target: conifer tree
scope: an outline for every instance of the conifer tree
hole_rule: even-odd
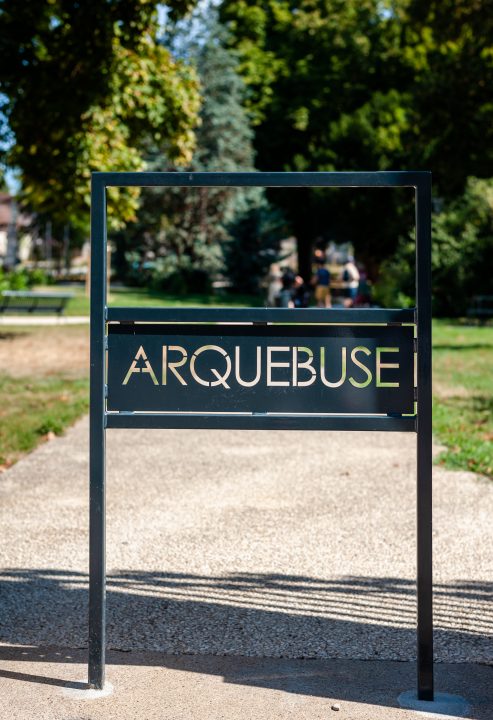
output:
[[[225,270],[225,251],[227,247],[228,269],[234,268],[236,256],[242,257],[240,246],[237,254],[231,246],[244,241],[244,233],[237,233],[238,223],[262,207],[263,216],[268,211],[264,192],[259,188],[240,189],[229,187],[206,188],[177,188],[148,190],[143,196],[137,223],[124,234],[118,235],[119,261],[122,265],[122,252],[138,247],[137,268],[142,269],[148,260],[152,261],[159,286],[175,291],[207,291],[212,277]],[[205,40],[195,37],[187,44],[183,39],[190,31],[190,21],[175,32],[174,44],[180,46],[180,51],[195,62],[201,85],[202,104],[200,112],[200,122],[196,130],[196,150],[191,163],[184,168],[172,164],[154,149],[150,163],[154,170],[184,170],[194,172],[225,172],[254,171],[253,134],[247,113],[243,106],[245,87],[237,72],[237,63],[233,54],[218,41],[221,30],[215,21],[210,19],[202,27],[206,35]],[[139,273],[141,281],[146,279],[146,274]]]

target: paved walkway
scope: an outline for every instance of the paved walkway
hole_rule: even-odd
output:
[[[415,438],[412,434],[166,431],[115,431],[108,431],[108,644],[117,654],[140,651],[206,658],[211,655],[258,658],[310,659],[324,663],[372,660],[381,673],[382,661],[412,661],[415,656]],[[87,420],[83,420],[64,436],[45,445],[0,476],[2,540],[0,558],[0,641],[9,646],[80,648],[87,646],[87,519],[88,513]],[[435,469],[435,595],[436,659],[442,663],[493,663],[493,522],[493,483],[472,474]],[[493,698],[483,695],[477,712],[473,717],[493,717]],[[491,678],[492,668],[471,669],[471,678],[484,671]],[[17,650],[17,665],[33,659]],[[306,717],[297,711],[270,717]],[[354,708],[348,717],[367,717]],[[371,713],[368,717],[396,717]]]

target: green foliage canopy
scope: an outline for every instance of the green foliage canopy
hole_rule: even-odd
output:
[[[432,271],[433,275],[433,309],[435,315],[449,317],[465,315],[474,295],[493,295],[493,275],[491,271],[493,264],[493,179],[480,179],[472,177],[467,180],[465,193],[446,204],[440,213],[433,215]],[[415,286],[414,258],[415,248],[414,237],[400,238],[396,253],[382,264],[380,278],[376,290],[376,300],[387,306],[395,305],[404,306],[414,306]]]
[[[230,44],[239,54],[241,72],[250,90],[248,105],[256,124],[257,165],[264,170],[341,170],[432,169],[437,193],[451,200],[463,191],[467,175],[493,176],[493,104],[490,97],[493,84],[493,3],[466,0],[310,0],[300,3],[295,0],[223,0],[220,14],[229,31]],[[311,244],[317,235],[352,241],[360,256],[377,265],[395,249],[398,236],[404,233],[410,217],[401,212],[399,200],[389,204],[383,193],[350,198],[348,193],[311,193],[295,204],[290,193],[276,192],[276,199],[285,208],[299,242],[304,273],[309,264]],[[368,235],[369,216],[386,217],[379,233]]]
[[[151,262],[155,269],[154,280],[174,291],[206,290],[210,277],[223,270],[223,247],[230,239],[229,229],[237,216],[259,201],[260,193],[255,190],[240,191],[233,187],[209,187],[205,188],[175,188],[146,190],[143,194],[136,222],[115,236],[119,273],[125,273],[128,259],[132,258],[137,269],[135,281],[146,279],[141,269]],[[200,78],[202,97],[199,124],[196,131],[196,149],[190,162],[183,169],[197,172],[254,171],[253,135],[246,112],[242,105],[244,85],[236,70],[237,63],[231,52],[215,41],[219,29],[212,18],[207,26],[204,22],[205,39],[200,43],[190,42],[187,48],[187,23],[182,24],[179,38],[182,49],[195,64]],[[171,163],[169,156],[160,154],[154,142],[148,154],[149,166],[156,170],[171,170],[177,167]]]
[[[190,159],[194,143],[194,128],[200,103],[197,78],[190,67],[173,59],[170,52],[156,42],[157,25],[156,4],[154,0],[101,0],[97,3],[68,0],[3,0],[0,6],[0,53],[4,60],[0,69],[1,108],[5,121],[3,161],[20,168],[23,200],[38,212],[51,217],[54,223],[71,225],[85,231],[88,223],[90,173],[95,170],[141,170],[145,166],[140,147],[150,135],[155,144],[178,162],[186,162]],[[109,210],[114,223],[127,221],[135,215],[138,191],[114,189],[109,195]],[[181,1],[169,3],[174,12],[184,11],[191,3]],[[116,205],[119,214],[111,212]]]
[[[224,0],[220,11],[232,37],[231,44],[239,54],[241,71],[250,90],[249,108],[256,122],[256,145],[259,167],[266,170],[319,171],[385,169],[399,165],[403,155],[403,136],[410,124],[401,68],[394,62],[399,41],[399,29],[394,17],[384,12],[380,0],[313,0],[302,4],[289,0]],[[310,277],[310,249],[317,236],[351,242],[358,248],[368,241],[367,220],[372,211],[381,214],[388,201],[382,194],[369,196],[355,204],[346,192],[298,192],[296,202],[292,192],[277,191],[273,196],[286,212],[298,241],[301,274]],[[371,244],[374,252],[379,243],[384,246],[380,253],[387,252],[395,234],[392,228],[387,237],[380,235]]]
[[[415,166],[432,169],[436,194],[452,200],[463,192],[470,176],[486,178],[493,176],[493,0],[410,0],[404,4],[400,45],[400,60],[410,70],[409,83],[410,109],[414,131],[406,155],[406,160]]]

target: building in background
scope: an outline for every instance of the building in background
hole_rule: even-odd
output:
[[[14,197],[7,193],[0,193],[0,265],[7,269],[11,269],[20,263],[25,262],[31,257],[33,246],[33,236],[31,228],[33,217],[19,210],[17,203]]]

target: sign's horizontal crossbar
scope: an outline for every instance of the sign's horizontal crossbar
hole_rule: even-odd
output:
[[[339,416],[303,415],[243,414],[157,413],[105,413],[105,423],[107,428],[184,429],[234,429],[267,430],[279,429],[290,430],[381,431],[416,432],[416,416]]]
[[[395,309],[365,308],[343,309],[329,309],[309,308],[301,309],[279,308],[171,308],[149,307],[109,307],[106,312],[108,322],[128,322],[219,323],[245,323],[258,322],[300,324],[360,324],[415,323],[415,308]]]
[[[191,173],[175,172],[105,172],[92,174],[93,183],[105,186],[171,187],[218,187],[222,186],[241,187],[250,186],[267,187],[415,187],[430,183],[431,174],[426,171],[379,171],[375,172],[251,172],[244,173],[224,172]]]

